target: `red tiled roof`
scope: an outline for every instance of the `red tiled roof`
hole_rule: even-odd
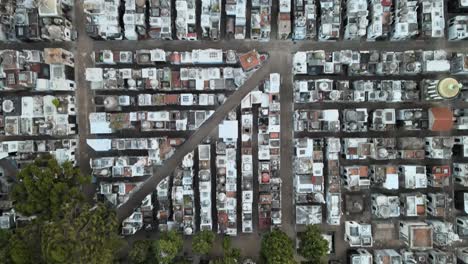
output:
[[[179,98],[177,94],[166,94],[164,97],[164,103],[169,105],[173,104],[177,104],[179,100]]]
[[[270,182],[270,177],[269,173],[264,172],[263,174],[262,172],[262,178],[261,176],[262,183],[266,183]]]
[[[173,52],[170,57],[170,61],[175,64],[180,64],[181,61],[181,57],[179,53],[177,52]]]
[[[127,194],[131,192],[136,186],[137,185],[131,184],[125,184],[125,191]]]
[[[452,130],[453,126],[453,113],[451,109],[446,107],[438,107],[436,108],[431,108],[430,111],[430,130],[435,131],[448,131]]]
[[[171,74],[171,84],[173,88],[180,88],[181,84],[180,76],[180,72],[176,71],[172,71]]]
[[[257,51],[254,50],[239,56],[239,60],[242,67],[245,71],[248,71],[260,65],[259,55]]]

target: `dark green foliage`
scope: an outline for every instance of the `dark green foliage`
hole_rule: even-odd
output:
[[[96,205],[92,208],[86,204],[79,207],[66,208],[63,212],[64,216],[62,219],[47,223],[44,226],[41,239],[42,255],[47,263],[111,263],[114,257],[115,252],[121,247],[121,241],[117,234],[118,222],[114,211],[101,204]]]
[[[205,230],[194,235],[192,243],[192,249],[195,254],[204,255],[205,255],[209,254],[213,247],[214,239],[214,235],[211,231]]]
[[[139,240],[134,243],[129,253],[129,259],[131,263],[139,264],[142,263],[146,263],[149,258],[151,242],[146,240]]]
[[[57,98],[54,98],[52,101],[52,103],[57,109],[60,105],[60,100]]]
[[[41,235],[42,225],[39,221],[35,220],[30,224],[24,227],[15,229],[13,233],[9,242],[9,256],[11,263],[20,264],[38,263],[39,264],[46,263],[42,260],[40,244],[40,239]]]
[[[91,178],[81,175],[80,171],[69,162],[65,162],[63,165],[59,165],[57,161],[49,156],[43,158],[37,159],[34,163],[30,164],[20,171],[17,176],[19,183],[15,185],[12,191],[12,197],[15,201],[15,209],[26,216],[35,215],[48,219],[60,217],[60,214],[62,205],[77,201],[82,202],[84,198],[81,192],[81,188],[82,184],[89,183]]]
[[[9,243],[10,239],[12,236],[12,232],[9,230],[0,229],[0,262],[3,263],[2,260],[7,264],[11,262],[9,262],[10,257],[9,254],[10,254],[9,249]]]
[[[276,229],[264,235],[262,240],[261,249],[261,256],[265,264],[295,264],[293,243],[291,239],[283,232],[278,229]]]
[[[26,215],[34,215],[38,217],[26,226],[15,229],[6,245],[0,234],[0,244],[3,263],[25,264],[94,263],[112,263],[118,250],[122,247],[122,241],[118,235],[118,223],[114,210],[102,204],[92,206],[86,202],[81,191],[82,185],[90,182],[89,177],[82,176],[79,170],[74,168],[72,164],[67,162],[61,165],[49,156],[37,159],[34,163],[27,166],[18,173],[19,182],[13,189],[13,197],[16,202],[15,206],[18,211]]]
[[[153,241],[152,245],[152,249],[158,262],[156,263],[163,264],[171,264],[178,253],[182,250],[183,246],[183,241],[181,235],[174,231],[170,231],[162,234],[160,239]]]
[[[232,245],[231,238],[227,236],[226,235],[223,239],[223,245],[222,243],[224,253],[226,254],[226,252],[230,251]]]
[[[315,225],[309,225],[304,233],[301,233],[300,238],[299,250],[298,251],[300,255],[314,263],[320,263],[323,257],[327,255],[328,249],[328,243],[322,236],[319,227]]]
[[[131,263],[164,264],[170,264],[174,263],[174,260],[181,251],[183,247],[183,241],[182,236],[175,231],[171,231],[167,232],[163,232],[159,240],[140,240],[135,242],[132,247],[129,254],[129,259]]]

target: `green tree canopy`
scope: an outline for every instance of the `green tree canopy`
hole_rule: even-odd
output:
[[[0,245],[8,250],[6,258],[2,258],[3,263],[26,264],[93,263],[112,263],[116,255],[116,251],[122,246],[122,241],[118,235],[118,222],[114,210],[102,204],[92,205],[87,203],[84,196],[81,192],[82,185],[90,182],[88,177],[83,176],[78,169],[68,162],[61,165],[53,158],[47,156],[37,160],[20,171],[17,176],[19,181],[14,187],[12,194],[16,202],[15,206],[18,211],[26,215],[32,215],[39,216],[23,227],[15,228],[7,245],[2,245],[2,239],[0,235]]]
[[[46,223],[42,232],[41,241],[42,251],[42,255],[47,263],[111,263],[114,258],[115,252],[122,246],[122,242],[117,234],[118,226],[118,222],[114,211],[102,204],[98,204],[93,207],[86,204],[80,206],[68,207],[64,210],[62,219]]]
[[[195,254],[204,255],[209,254],[213,247],[214,239],[215,237],[212,231],[204,230],[194,235],[192,243],[192,249]]]
[[[60,100],[57,98],[54,98],[52,101],[52,103],[57,109],[60,105]]]
[[[47,219],[60,217],[60,214],[62,205],[77,201],[83,201],[84,199],[81,189],[82,184],[89,183],[91,178],[83,176],[77,168],[74,168],[70,162],[66,162],[61,165],[54,159],[49,156],[38,159],[21,170],[17,175],[18,183],[14,187],[12,191],[12,197],[15,202],[15,209],[19,212],[27,216],[36,215],[44,217]]]
[[[161,234],[161,239],[153,241],[152,249],[159,264],[172,264],[174,259],[183,248],[183,240],[180,234],[173,230]]]
[[[10,258],[9,245],[9,241],[12,235],[12,234],[10,230],[0,229],[0,260],[4,260],[5,264],[6,264],[10,263],[8,262]]]
[[[328,242],[323,238],[319,228],[317,225],[308,225],[305,232],[300,234],[299,239],[300,237],[299,249],[298,251],[300,255],[314,263],[320,263],[323,257],[327,255],[328,249]]]
[[[261,256],[265,263],[270,264],[295,264],[293,243],[291,239],[283,232],[278,229],[276,229],[266,234],[262,239],[261,248]]]
[[[131,263],[138,264],[145,263],[149,260],[151,242],[147,240],[137,240],[133,245],[129,253],[129,259]]]
[[[15,229],[13,234],[11,236],[8,247],[9,251],[9,259],[5,260],[7,264],[9,262],[17,264],[26,264],[35,263],[40,264],[45,263],[42,259],[41,253],[40,240],[41,235],[42,225],[38,220],[33,220],[33,223],[29,224],[24,227],[19,228]]]

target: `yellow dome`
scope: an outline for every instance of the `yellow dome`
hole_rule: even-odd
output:
[[[460,93],[461,85],[456,79],[452,78],[447,78],[440,80],[437,87],[437,90],[440,96],[447,99],[451,99],[455,97]]]

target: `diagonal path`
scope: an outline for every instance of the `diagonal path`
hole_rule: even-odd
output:
[[[251,91],[257,87],[262,80],[266,79],[272,68],[272,65],[281,63],[278,58],[273,57],[266,61],[261,68],[256,71],[253,75],[248,78],[240,88],[227,98],[226,102],[219,107],[212,116],[181,145],[170,158],[165,161],[163,165],[154,169],[153,175],[144,181],[133,193],[126,202],[120,205],[117,209],[117,215],[119,220],[122,221],[127,217],[133,213],[134,209],[140,206],[141,202],[146,196],[154,191],[158,183],[167,176],[171,174],[176,167],[181,163],[185,155],[194,150],[222,121],[229,112],[239,105],[242,99]]]

